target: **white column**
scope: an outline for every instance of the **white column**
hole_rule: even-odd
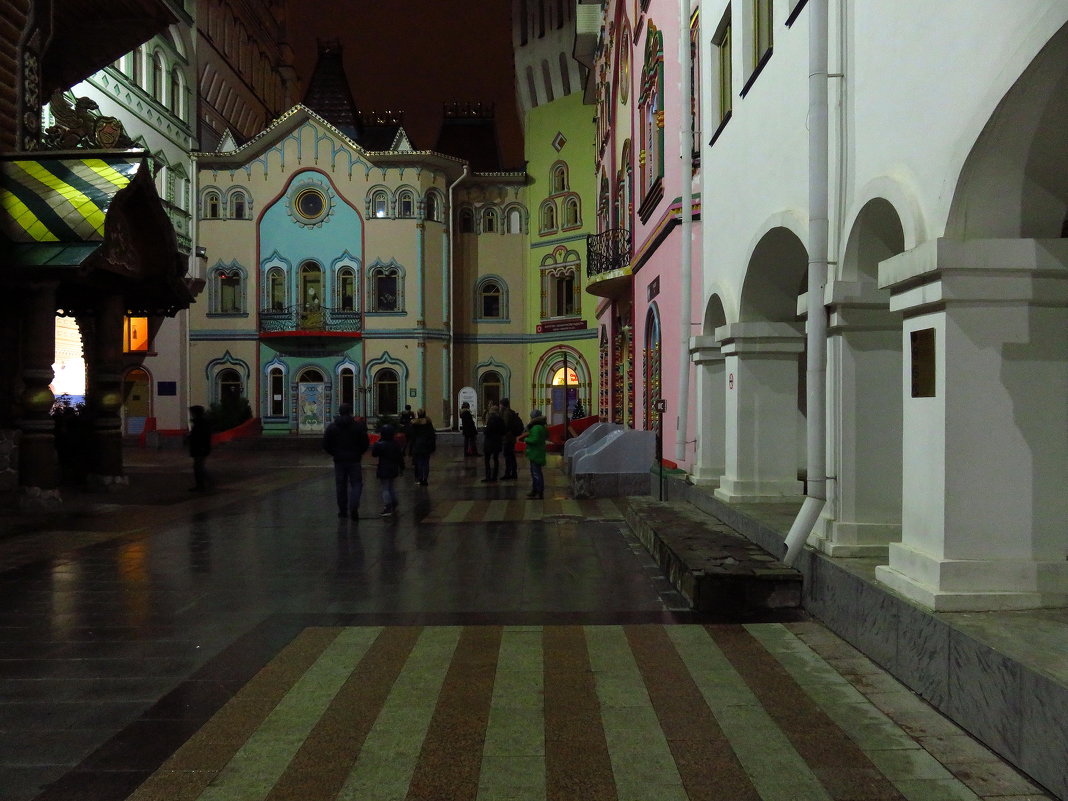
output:
[[[809,544],[835,557],[886,557],[888,543],[900,540],[901,506],[901,438],[902,424],[900,315],[888,310],[889,295],[862,297],[852,292],[857,286],[840,282],[832,288],[831,312],[828,331],[828,499]]]
[[[735,323],[715,330],[725,359],[726,385],[725,472],[714,495],[727,502],[762,502],[801,495],[803,487],[798,478],[799,417],[798,408],[799,357],[804,347],[804,337],[795,326],[785,323]]]
[[[690,338],[691,359],[697,367],[697,451],[692,473],[694,483],[700,486],[717,487],[725,469],[726,392],[724,358],[717,340],[709,335]]]
[[[904,359],[903,513],[901,542],[889,545],[889,565],[877,568],[877,578],[908,597],[935,610],[1017,609],[1068,605],[1068,491],[1068,240],[936,240],[882,263],[879,280],[893,290],[892,308],[904,311]],[[913,375],[924,364],[910,353],[914,335],[934,338],[934,391],[914,398]]]

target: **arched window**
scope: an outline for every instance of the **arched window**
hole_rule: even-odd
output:
[[[459,225],[460,233],[474,233],[474,214],[472,209],[466,207],[459,210]]]
[[[136,85],[143,88],[143,52],[141,48],[137,48],[131,53],[130,58],[131,70],[130,70],[132,82]]]
[[[541,220],[540,233],[544,234],[556,232],[557,228],[555,204],[551,201],[545,201],[541,207]]]
[[[506,318],[506,299],[503,284],[498,278],[485,278],[478,283],[476,290],[476,318],[486,320],[498,320]]]
[[[402,190],[398,196],[398,216],[402,218],[410,218],[414,216],[414,198],[412,193],[407,190]]]
[[[283,311],[286,306],[285,274],[282,269],[278,267],[272,267],[267,274],[267,308],[272,311]]]
[[[484,410],[488,410],[491,405],[498,404],[503,394],[503,382],[500,373],[494,370],[487,370],[479,376],[478,386],[479,398],[479,409]]]
[[[567,166],[561,162],[553,166],[551,175],[552,191],[554,194],[566,192],[569,188],[568,183],[568,175]]]
[[[641,78],[641,92],[639,97],[641,146],[646,156],[641,165],[641,187],[643,200],[662,178],[664,169],[664,142],[663,113],[664,109],[663,44],[662,35],[651,22],[647,37],[645,60]]]
[[[425,216],[427,220],[437,221],[441,222],[441,206],[435,193],[431,192],[426,195],[425,206]]]
[[[217,269],[214,274],[214,307],[212,311],[218,314],[239,314],[244,312],[243,294],[243,282],[240,270],[236,269]]]
[[[235,401],[244,396],[243,382],[240,373],[234,368],[225,368],[216,374],[215,386],[217,401],[222,404]]]
[[[564,202],[564,228],[574,228],[581,226],[581,217],[578,197],[570,196]]]
[[[377,190],[372,194],[371,203],[371,216],[378,218],[385,218],[388,214],[388,198],[387,193],[383,190]]]
[[[508,210],[507,217],[507,233],[512,234],[519,234],[523,233],[523,227],[522,214],[519,208],[513,207]]]
[[[656,409],[656,402],[660,397],[662,389],[661,384],[661,337],[659,316],[655,304],[648,312],[646,318],[644,365],[645,402],[645,430],[655,430],[659,421],[659,413]]]
[[[305,329],[314,330],[322,328],[323,318],[323,273],[321,268],[317,263],[308,261],[301,264],[299,279],[299,296],[301,304],[300,313],[301,328]]]
[[[394,266],[377,265],[370,270],[370,301],[372,306],[371,311],[380,312],[398,312],[403,311],[403,283],[400,270]]]
[[[219,193],[213,191],[207,193],[204,198],[204,219],[219,219],[221,214],[221,201]]]
[[[175,67],[171,72],[169,106],[172,113],[181,119],[182,113],[182,99],[181,76],[180,71]]]
[[[482,210],[482,233],[493,233],[497,231],[499,227],[497,210],[491,207],[487,207]]]
[[[152,80],[151,91],[153,96],[158,102],[163,103],[164,99],[164,70],[162,60],[159,53],[154,53],[152,59]]]
[[[242,191],[239,190],[232,193],[229,198],[229,202],[231,213],[230,215],[232,219],[244,220],[248,218],[247,195]]]
[[[337,273],[336,287],[338,296],[336,303],[337,307],[343,311],[353,311],[356,307],[356,285],[355,270],[351,267],[346,266],[339,269]]]
[[[541,318],[568,317],[580,314],[581,293],[578,280],[582,260],[576,250],[561,250],[545,257],[541,265],[541,287],[542,305]]]
[[[281,417],[285,416],[285,398],[286,394],[285,389],[285,376],[281,367],[272,367],[268,373],[268,416],[273,417]]]
[[[339,371],[338,378],[339,389],[338,404],[347,404],[355,410],[355,374],[353,368],[349,367],[344,367]]]
[[[396,414],[399,410],[399,379],[396,371],[389,368],[382,368],[374,375],[374,387],[375,411],[378,416]]]

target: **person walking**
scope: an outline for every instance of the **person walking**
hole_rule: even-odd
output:
[[[525,427],[519,415],[510,407],[510,398],[502,398],[500,402],[501,415],[505,430],[502,439],[502,450],[504,461],[504,470],[500,480],[517,480],[517,465],[515,452],[516,438],[523,433]]]
[[[404,409],[399,416],[399,430],[402,437],[402,450],[406,456],[411,454],[411,426],[415,416],[410,405],[405,405]]]
[[[535,409],[530,412],[530,421],[525,432],[518,437],[518,441],[524,441],[526,448],[526,454],[530,468],[532,484],[531,492],[526,497],[530,499],[543,499],[544,491],[544,477],[542,469],[546,461],[546,446],[548,439],[548,432],[545,418],[540,410]]]
[[[413,461],[416,484],[422,486],[428,486],[428,481],[431,455],[436,449],[436,432],[432,421],[426,415],[425,410],[419,408],[411,426],[411,453]]]
[[[209,480],[206,470],[206,460],[211,450],[211,429],[204,407],[200,405],[189,406],[191,422],[189,433],[186,438],[186,442],[193,464],[194,485],[190,491],[206,491],[209,487]]]
[[[339,413],[326,428],[323,438],[323,449],[332,456],[334,463],[336,499],[339,517],[349,517],[354,520],[358,520],[358,510],[363,488],[361,459],[364,453],[369,449],[370,441],[365,422],[353,417],[351,404],[340,404]]]
[[[492,483],[498,481],[499,467],[499,457],[502,447],[502,442],[505,431],[505,426],[496,404],[491,404],[487,413],[483,436],[483,447],[485,476],[482,483]]]
[[[404,455],[401,447],[394,438],[395,434],[395,427],[389,424],[385,424],[379,429],[380,439],[374,444],[371,455],[378,458],[378,464],[376,472],[380,484],[383,506],[380,517],[390,517],[396,513],[398,505],[394,484],[396,479],[404,469]]]
[[[461,406],[460,422],[461,431],[463,435],[464,445],[464,457],[479,456],[477,449],[477,426],[472,413],[468,402],[463,402]]]

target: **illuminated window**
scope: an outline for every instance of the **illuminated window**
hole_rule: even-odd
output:
[[[148,321],[147,317],[125,317],[124,322],[124,352],[130,353],[141,352],[149,352],[151,348],[151,340]]]
[[[371,201],[371,213],[373,217],[380,218],[385,218],[388,213],[388,201],[387,192],[380,190],[373,193]]]

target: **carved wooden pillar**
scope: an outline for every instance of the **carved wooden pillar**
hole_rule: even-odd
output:
[[[49,386],[54,377],[52,365],[55,358],[55,282],[32,284],[27,288],[23,333],[21,338],[22,366],[21,372],[22,388],[19,398],[20,414],[17,424],[23,432],[20,449],[20,504],[25,508],[46,508],[60,504],[58,459],[55,447],[54,427],[51,412],[55,398]]]
[[[108,490],[123,488],[129,484],[123,470],[120,410],[122,402],[122,343],[125,307],[122,296],[110,295],[100,299],[96,304],[91,342],[86,343],[87,385],[87,406],[92,417],[94,443],[88,479],[91,486]]]

